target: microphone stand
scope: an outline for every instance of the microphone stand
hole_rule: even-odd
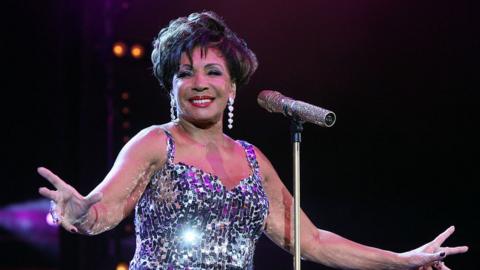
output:
[[[303,130],[303,122],[297,117],[293,116],[291,123],[291,132],[293,147],[293,157],[294,177],[293,181],[294,187],[294,270],[300,270],[301,268],[300,236],[300,216],[301,212],[300,203],[300,153],[301,133]]]

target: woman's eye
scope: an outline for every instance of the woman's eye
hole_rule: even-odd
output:
[[[218,76],[222,75],[222,72],[218,70],[209,70],[207,74],[209,75]]]
[[[179,71],[176,76],[178,78],[182,78],[186,77],[191,76],[192,73],[189,71]]]

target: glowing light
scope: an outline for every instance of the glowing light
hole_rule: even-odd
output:
[[[113,46],[112,50],[114,55],[119,58],[125,56],[127,50],[127,46],[122,42],[116,42]]]
[[[128,100],[129,98],[129,92],[125,91],[121,93],[121,98],[124,100]]]
[[[128,270],[128,264],[124,262],[121,262],[117,264],[116,269],[117,270]]]
[[[48,214],[50,206],[50,201],[45,199],[38,200],[35,200],[16,203],[0,208],[0,228],[10,233],[20,239],[36,248],[47,255],[55,257],[59,255],[58,226],[49,226],[48,218]],[[47,223],[45,219],[47,216]]]
[[[140,44],[136,44],[131,47],[131,53],[132,57],[137,58],[137,59],[143,57],[144,53],[144,49],[143,46],[139,45]]]
[[[182,237],[187,244],[192,244],[196,243],[199,237],[198,233],[194,230],[192,229],[188,229],[183,232]]]

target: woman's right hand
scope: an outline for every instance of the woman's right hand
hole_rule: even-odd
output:
[[[63,226],[67,230],[71,232],[78,232],[79,230],[75,225],[86,223],[86,219],[88,218],[88,214],[91,207],[102,199],[102,193],[96,193],[85,197],[80,194],[75,189],[49,170],[43,167],[38,167],[37,172],[54,186],[56,190],[52,190],[45,187],[39,188],[39,193],[43,196],[51,200],[53,209],[51,209],[51,213],[58,218],[57,222]]]

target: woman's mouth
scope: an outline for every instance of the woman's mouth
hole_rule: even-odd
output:
[[[205,96],[197,96],[189,99],[190,102],[193,106],[203,108],[207,107],[212,103],[214,99],[213,97]]]

